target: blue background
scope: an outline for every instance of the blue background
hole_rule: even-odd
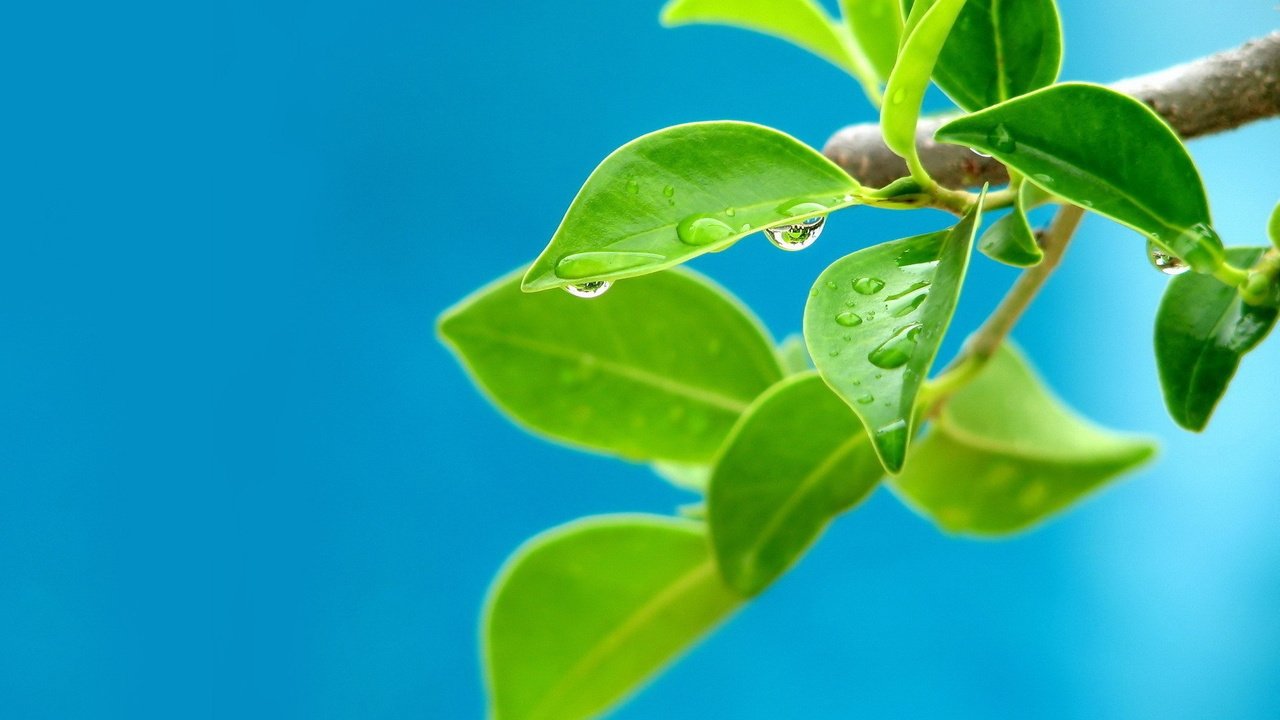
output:
[[[656,3],[470,3],[404,2],[85,6],[55,2],[6,9],[0,31],[5,130],[0,178],[0,438],[0,715],[15,718],[469,718],[483,715],[475,625],[486,584],[507,553],[531,534],[584,514],[668,510],[689,499],[640,468],[559,448],[524,434],[486,406],[433,335],[433,317],[474,288],[530,258],[544,244],[580,183],[603,155],[636,135],[677,122],[735,117],[776,126],[818,146],[840,124],[874,117],[851,81],[823,63],[775,40],[721,28],[659,29]],[[1275,453],[1280,341],[1251,355],[1207,434],[1180,433],[1163,413],[1150,348],[1150,322],[1165,279],[1147,266],[1139,237],[1091,217],[1062,269],[1015,334],[1062,396],[1099,422],[1159,434],[1166,446],[1160,462],[1039,530],[1003,543],[947,539],[883,492],[836,525],[801,565],[624,709],[617,718],[1055,717],[1280,717],[1280,477]],[[1066,79],[1114,80],[1233,46],[1280,24],[1270,2],[1166,3],[1065,1]],[[696,264],[750,303],[778,337],[796,330],[808,283],[828,262],[860,246],[941,225],[943,216],[854,210],[836,216],[815,248],[787,257],[757,240]],[[1254,245],[1280,188],[1276,121],[1194,144],[1224,238]],[[1013,275],[989,262],[976,261],[956,323],[956,338],[985,316]]]

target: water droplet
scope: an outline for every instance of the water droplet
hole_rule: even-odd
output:
[[[919,281],[912,284],[903,290],[894,294],[887,296],[886,300],[896,300],[925,288],[929,287],[931,283],[928,281]]]
[[[1167,252],[1154,242],[1149,240],[1147,244],[1148,259],[1154,268],[1167,275],[1173,276],[1182,274],[1190,270],[1191,266],[1175,255]]]
[[[707,245],[718,242],[734,235],[733,229],[721,220],[711,215],[692,215],[686,217],[679,222],[676,229],[678,238],[687,245],[698,246]]]
[[[626,184],[627,190],[632,194],[637,194],[639,191],[639,184],[637,180],[633,179],[629,179]]]
[[[839,286],[833,281],[827,281],[825,284],[828,289],[832,290],[836,290]]]
[[[809,247],[821,234],[826,222],[826,216],[820,215],[803,220],[799,223],[766,228],[764,232],[767,237],[774,246],[786,251],[798,251]]]
[[[567,280],[578,280],[658,264],[667,260],[664,256],[653,253],[618,251],[590,251],[565,255],[556,264],[555,273],[559,278]]]
[[[852,283],[852,287],[855,292],[864,295],[872,295],[880,291],[885,285],[884,281],[878,278],[870,277],[861,277],[856,279]]]
[[[870,311],[865,314],[865,319],[868,321],[874,320],[875,316],[875,312],[874,311]]]
[[[854,327],[863,323],[863,318],[854,312],[846,311],[838,314],[835,318],[836,323],[845,327]]]
[[[987,140],[994,150],[1000,152],[1010,152],[1014,151],[1016,147],[1016,143],[1012,135],[1004,123],[999,123],[988,133]]]
[[[1045,187],[1052,187],[1056,181],[1052,176],[1042,173],[1032,174],[1032,177],[1036,182]]]
[[[850,381],[852,385],[856,386],[860,386],[861,384],[861,380],[857,378],[854,378]]]
[[[875,400],[874,396],[868,393],[865,393],[860,395],[856,398],[856,402],[863,405],[870,404]]]
[[[608,281],[595,281],[578,284],[566,285],[564,288],[566,292],[576,297],[589,299],[598,297],[602,295],[611,287],[612,283]]]
[[[725,214],[729,217],[733,217],[737,214],[735,208],[730,207],[725,209]]]
[[[921,293],[901,303],[891,311],[891,315],[896,318],[904,317],[916,311],[919,307],[928,298],[928,293]]]
[[[893,369],[901,367],[907,363],[916,349],[918,335],[923,327],[921,323],[911,323],[896,329],[892,335],[868,355],[868,359],[873,365],[885,369]]]
[[[838,356],[840,354],[840,350],[836,349],[834,349],[829,351],[828,355],[833,358]]]
[[[673,186],[668,185],[663,188],[663,195],[668,198],[672,198],[675,194],[675,190]]]
[[[739,232],[746,233],[752,229],[751,223],[744,223],[739,227]]]

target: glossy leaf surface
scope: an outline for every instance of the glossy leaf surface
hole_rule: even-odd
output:
[[[753,404],[736,425],[716,463],[708,493],[710,531],[720,571],[730,586],[747,595],[756,595],[790,567],[835,516],[865,498],[884,473],[860,420],[814,371],[782,380]]]
[[[1005,345],[976,379],[951,397],[931,427],[930,434],[917,444],[903,473],[891,481],[896,491],[911,505],[949,532],[979,535],[996,535],[1018,531],[1044,520],[1109,481],[1149,460],[1156,452],[1153,444],[1145,439],[1104,430],[1078,417],[1047,392],[1021,356]]]
[[[771,226],[801,221],[827,210],[856,204],[857,183],[824,156],[789,136],[763,126],[738,122],[704,122],[676,126],[643,136],[621,147],[599,165],[579,192],[549,244],[527,272],[522,287],[529,292],[588,282],[614,280],[652,273],[708,252],[724,249],[742,238]]]
[[[979,250],[992,259],[1005,264],[1017,267],[1031,267],[1042,261],[1044,255],[1026,214],[1029,196],[1033,193],[1034,186],[1023,182],[1014,205],[1009,213],[992,224],[981,236],[978,246]]]
[[[805,308],[804,335],[812,357],[824,380],[851,406],[867,427],[881,461],[891,474],[900,470],[915,426],[913,411],[920,385],[926,378],[952,316],[965,274],[979,215],[977,206],[950,230],[893,241],[853,253],[833,263],[817,279]]]
[[[900,0],[841,0],[840,5],[845,23],[854,40],[867,57],[880,82],[887,81],[895,63],[903,29],[904,21]]]
[[[722,24],[740,27],[777,37],[800,47],[830,62],[859,80],[871,95],[877,96],[874,72],[866,58],[857,47],[851,47],[838,25],[815,0],[672,0],[662,9],[661,20],[665,26],[676,26],[694,23]]]
[[[1062,57],[1062,38],[1059,16],[1054,0],[967,0],[954,25],[934,68],[933,79],[962,109],[977,110],[1052,84],[1057,79]]]
[[[1141,102],[1101,86],[1082,83],[1064,83],[1025,95],[946,123],[935,135],[939,141],[970,146],[996,157],[1050,193],[1136,229],[1198,269],[1212,270],[1221,258],[1221,241],[1210,227],[1209,208],[1198,171],[1183,144],[1163,120]]]
[[[722,620],[737,606],[741,599],[724,586],[717,573],[701,524],[654,516],[623,516],[596,517],[564,525],[530,540],[511,557],[491,589],[483,621],[483,647],[493,720],[577,720],[594,717],[627,695]]]
[[[885,91],[885,100],[881,113],[881,124],[886,145],[901,157],[912,159],[918,157],[915,141],[915,132],[925,91],[929,84],[934,65],[951,28],[965,0],[938,0],[921,13],[921,5],[914,6],[908,20],[915,22],[908,29]]]
[[[1157,314],[1155,330],[1155,349],[1163,393],[1169,413],[1180,426],[1193,431],[1203,430],[1237,370],[1242,358],[1262,341],[1276,324],[1277,308],[1255,306],[1244,303],[1235,289],[1210,276],[1188,273],[1171,279]],[[1233,248],[1228,251],[1228,260],[1241,267],[1251,266],[1265,252],[1264,248]]]
[[[480,290],[441,315],[438,331],[479,385],[497,406],[526,428],[561,441],[638,460],[666,460],[690,463],[708,463],[739,415],[754,398],[783,376],[773,346],[759,322],[739,303],[710,281],[683,269],[623,282],[598,299],[580,299],[563,292],[530,295],[520,292],[518,274],[510,276]]]

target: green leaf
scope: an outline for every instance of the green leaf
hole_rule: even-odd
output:
[[[904,18],[899,0],[841,0],[840,5],[845,23],[854,40],[866,55],[880,83],[886,81],[895,63],[903,30]]]
[[[784,374],[791,375],[811,370],[813,366],[804,342],[803,336],[799,334],[794,334],[787,337],[780,345],[778,351],[784,370]]]
[[[1052,84],[1057,79],[1062,59],[1062,38],[1059,14],[1054,0],[967,0],[938,58],[932,78],[962,109],[977,110]]]
[[[742,411],[754,398],[783,376],[771,342],[757,320],[737,301],[720,288],[692,272],[680,271],[648,276],[624,283],[597,299],[585,300],[563,293],[521,294],[516,273],[483,288],[441,315],[438,331],[479,385],[496,405],[526,428],[570,444],[635,459],[708,463]]]
[[[654,462],[651,467],[655,473],[676,487],[704,494],[711,474],[711,466],[668,462]]]
[[[493,720],[575,720],[594,717],[628,695],[732,612],[742,600],[723,585],[717,573],[700,523],[637,514],[589,518],[556,528],[527,542],[508,561],[490,591],[483,622],[483,649]]]
[[[1040,263],[1043,258],[1043,251],[1029,222],[1026,214],[1032,185],[1024,182],[1019,188],[1018,195],[1013,208],[1008,214],[991,225],[983,234],[979,242],[979,250],[992,259],[1002,263],[1017,267],[1029,267]]]
[[[902,474],[891,480],[892,486],[907,502],[949,532],[977,535],[997,535],[1018,531],[1042,521],[1112,479],[1148,461],[1155,453],[1155,445],[1148,440],[1101,429],[1076,416],[1045,390],[1019,353],[1006,346],[995,355],[977,378],[949,399],[926,437],[917,444]]]
[[[1271,214],[1268,226],[1268,233],[1273,245],[1280,249],[1280,203],[1278,203]]]
[[[811,0],[672,0],[662,9],[661,22],[668,27],[697,23],[722,24],[748,29],[785,40],[826,60],[848,73],[860,82],[873,102],[878,102],[879,94],[874,71],[864,53],[843,36],[841,28],[818,3]]]
[[[910,167],[917,168],[919,163],[915,140],[915,132],[924,96],[935,63],[954,22],[965,0],[938,0],[922,12],[923,4],[917,2],[908,18],[907,32],[885,92],[885,102],[881,112],[881,125],[886,145],[897,154],[907,160]]]
[[[848,406],[827,387],[817,373],[809,372],[786,378],[760,397],[740,419],[716,462],[708,493],[710,531],[719,569],[729,585],[745,595],[756,595],[783,573],[821,533],[830,520],[867,496],[884,473],[861,422]]]
[[[1179,425],[1194,432],[1203,430],[1236,371],[1242,358],[1265,338],[1276,322],[1277,309],[1246,304],[1235,289],[1208,275],[1185,274],[1170,280],[1156,317],[1155,338],[1156,357],[1166,405],[1170,414]],[[1232,248],[1227,252],[1228,260],[1244,268],[1252,265],[1265,253],[1265,248]]]
[[[858,184],[830,160],[786,134],[758,125],[738,122],[704,122],[676,126],[645,135],[616,150],[596,168],[577,195],[548,246],[529,269],[522,286],[526,292],[598,281],[609,281],[652,273],[711,251],[722,250],[747,235],[769,227],[794,223],[857,203]]]
[[[976,228],[980,220],[980,202],[951,230],[896,240],[853,253],[831,264],[816,280],[805,309],[804,333],[810,352],[824,380],[849,404],[868,428],[880,459],[890,474],[900,471],[915,425],[913,412],[920,385],[926,378],[952,316],[964,278]]]
[[[1082,83],[1063,83],[1025,95],[946,123],[936,134],[938,141],[972,147],[992,155],[1049,192],[1133,228],[1204,273],[1214,271],[1222,260],[1221,241],[1211,228],[1209,208],[1198,171],[1182,142],[1163,120],[1141,102],[1101,86]]]

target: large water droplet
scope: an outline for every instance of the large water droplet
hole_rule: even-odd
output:
[[[1154,268],[1167,275],[1176,276],[1191,270],[1191,266],[1177,256],[1167,252],[1154,242],[1148,239],[1147,246],[1148,259]]]
[[[852,287],[855,292],[864,295],[872,295],[880,291],[885,285],[884,281],[878,278],[872,277],[861,277],[856,279],[852,283]]]
[[[855,398],[857,403],[865,405],[874,402],[874,396],[868,393],[864,393]]]
[[[691,215],[683,219],[678,223],[676,228],[678,237],[684,244],[695,246],[707,245],[721,241],[733,235],[734,231],[730,226],[718,218],[711,215]]]
[[[658,264],[665,261],[666,257],[653,253],[618,251],[590,251],[565,255],[556,264],[555,273],[560,279],[571,280],[588,278]]]
[[[773,227],[765,229],[765,234],[773,245],[785,251],[799,251],[808,247],[820,236],[826,221],[826,216],[815,216],[798,223]]]
[[[893,369],[901,367],[909,361],[916,348],[918,336],[923,326],[919,322],[906,325],[896,329],[892,335],[868,355],[868,359],[873,365],[885,369]]]
[[[846,311],[838,314],[835,318],[836,323],[845,327],[854,327],[863,323],[863,318],[854,312]]]
[[[598,297],[602,295],[611,287],[612,283],[608,281],[596,281],[564,286],[565,291],[576,297],[589,299]]]
[[[916,311],[919,307],[928,298],[928,293],[921,293],[900,303],[891,310],[891,315],[896,318],[904,317]]]
[[[1004,123],[998,123],[988,134],[987,139],[993,149],[999,152],[1012,152],[1016,147],[1016,143],[1012,135]]]

